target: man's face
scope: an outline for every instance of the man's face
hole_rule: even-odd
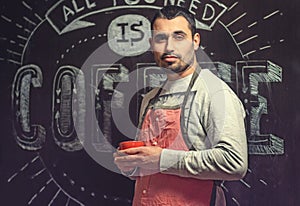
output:
[[[187,20],[183,16],[179,16],[175,18],[170,20],[161,18],[156,19],[153,25],[153,35],[151,40],[151,44],[154,55],[155,60],[158,66],[165,68],[170,72],[181,73],[185,71],[190,66],[195,66],[195,49],[197,51],[200,40],[199,34],[195,34],[193,39],[192,33]]]

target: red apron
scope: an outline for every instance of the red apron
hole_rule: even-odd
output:
[[[210,202],[213,185],[213,180],[201,180],[193,178],[189,178],[159,173],[150,175],[137,177],[135,188],[135,194],[133,202],[133,206],[156,206],[160,205],[185,206],[209,206]],[[181,108],[175,108],[167,109],[148,109],[143,121],[141,128],[140,133],[138,138],[146,142],[146,145],[156,145],[165,148],[176,150],[181,150],[188,151],[189,149],[185,142],[182,134],[180,120],[181,112]],[[144,172],[142,169],[140,173]]]

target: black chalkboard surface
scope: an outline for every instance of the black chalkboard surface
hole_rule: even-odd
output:
[[[222,182],[228,205],[254,206],[279,206],[284,205],[295,206],[299,204],[300,179],[297,173],[299,169],[299,135],[300,112],[298,108],[300,88],[299,57],[300,27],[298,21],[300,8],[297,0],[285,2],[278,0],[269,1],[247,0],[166,0],[162,1],[148,0],[44,0],[18,0],[2,1],[0,8],[0,79],[1,114],[0,175],[0,205],[123,205],[130,205],[132,201],[134,182],[121,175],[112,160],[112,154],[120,142],[135,137],[140,102],[145,93],[165,80],[165,75],[154,63],[148,40],[151,34],[150,21],[155,11],[165,5],[178,5],[186,8],[195,15],[197,30],[201,35],[201,49],[198,54],[201,67],[212,70],[236,92],[243,103],[247,113],[246,119],[249,157],[249,168],[246,176],[240,181]]]

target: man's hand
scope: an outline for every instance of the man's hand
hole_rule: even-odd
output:
[[[119,150],[115,153],[114,154],[114,161],[118,168],[124,172],[132,171],[134,168],[138,167],[142,169],[147,170],[147,172],[139,175],[144,175],[152,173],[156,173],[160,171],[159,163],[160,161],[160,157],[162,150],[162,148],[155,146],[145,146],[141,147],[131,148],[124,150]]]

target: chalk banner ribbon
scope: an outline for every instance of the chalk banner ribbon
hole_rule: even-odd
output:
[[[180,0],[169,0],[159,1],[151,0],[153,1],[145,0],[113,0],[109,1],[93,0],[61,0],[48,10],[46,14],[46,19],[59,35],[75,30],[92,26],[96,23],[87,21],[81,20],[87,17],[98,13],[111,11],[115,10],[135,8],[136,9],[159,9],[166,5],[176,5],[184,7],[188,9],[191,13],[195,15],[197,29],[202,29],[206,30],[211,31],[213,27],[217,21],[227,9],[225,5],[215,0],[204,0],[200,2],[199,0],[184,1]]]

